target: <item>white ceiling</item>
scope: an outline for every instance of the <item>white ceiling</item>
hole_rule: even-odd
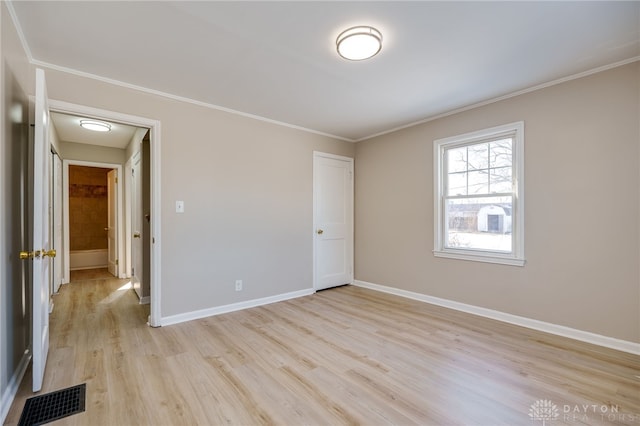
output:
[[[136,2],[94,1],[68,2],[46,1],[13,2],[13,7],[34,63],[55,65],[269,119],[350,140],[358,140],[434,116],[604,66],[640,57],[640,2],[366,2],[272,2],[150,1]],[[368,61],[350,62],[337,56],[334,40],[343,29],[360,24],[373,25],[384,34],[382,53]]]
[[[64,142],[70,142],[112,147],[112,148],[125,149],[133,137],[138,128],[120,123],[106,122],[112,125],[110,132],[98,132],[85,129],[80,126],[80,120],[88,118],[54,112],[51,112],[51,120],[54,125],[58,138]],[[104,120],[99,120],[105,122]]]

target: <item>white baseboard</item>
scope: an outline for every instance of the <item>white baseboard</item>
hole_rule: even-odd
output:
[[[93,250],[80,250],[70,251],[69,254],[70,270],[81,270],[99,268],[108,268],[108,249],[95,249]]]
[[[95,264],[97,265],[93,265],[78,267],[70,267],[70,271],[90,270],[91,269],[106,269],[108,268],[108,264]]]
[[[0,423],[4,424],[4,422],[12,404],[31,359],[31,352],[26,350],[18,366],[18,367],[11,378],[2,396],[0,407]]]
[[[144,304],[150,304],[150,296],[145,296],[139,299],[139,304],[143,305]]]
[[[593,344],[633,354],[640,355],[640,343],[637,343],[601,335],[564,326],[519,316],[476,306],[404,290],[363,281],[355,280],[353,285],[403,297],[428,303],[508,323]]]
[[[269,304],[310,295],[315,293],[315,289],[307,289],[298,291],[281,294],[273,296],[230,304],[206,309],[179,314],[161,318],[160,323],[163,326],[175,324],[236,311],[240,310]]]

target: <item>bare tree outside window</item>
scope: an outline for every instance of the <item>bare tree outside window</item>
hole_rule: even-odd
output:
[[[524,144],[524,122],[517,122],[434,141],[434,218],[434,256],[523,266],[524,262],[524,212],[523,208]]]
[[[447,224],[446,247],[490,250],[511,252],[511,241],[513,174],[513,136],[495,140],[450,148],[445,151],[447,203],[446,201]]]

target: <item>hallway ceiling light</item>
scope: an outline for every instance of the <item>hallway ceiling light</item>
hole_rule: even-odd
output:
[[[94,131],[103,132],[107,132],[111,130],[111,124],[94,120],[80,120],[80,126],[86,129]]]
[[[342,32],[338,37],[336,41],[337,49],[339,55],[346,59],[355,61],[364,60],[373,57],[381,50],[382,44],[382,34],[375,28],[368,26],[356,26],[348,29]]]

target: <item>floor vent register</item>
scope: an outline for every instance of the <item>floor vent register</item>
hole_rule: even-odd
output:
[[[80,413],[85,411],[86,383],[30,398],[26,400],[24,408],[18,424],[20,426],[32,426],[45,424],[75,414]]]

